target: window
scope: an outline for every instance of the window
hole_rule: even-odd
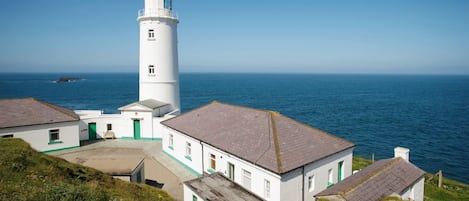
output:
[[[251,172],[247,171],[248,170],[243,170],[243,185],[246,189],[250,190],[251,188]]]
[[[168,147],[169,148],[173,150],[174,150],[173,143],[174,142],[173,138],[174,138],[173,134],[169,134]]]
[[[112,129],[112,124],[107,124],[107,131],[111,131]]]
[[[153,29],[149,29],[148,32],[148,39],[150,40],[154,40],[155,38],[155,34]]]
[[[338,163],[338,182],[342,181],[343,177],[343,161],[342,161]]]
[[[265,179],[264,182],[264,198],[268,199],[269,197],[270,199],[270,181]]]
[[[328,182],[327,187],[329,187],[333,185],[333,171],[334,170],[330,169],[328,171]]]
[[[314,191],[315,185],[315,179],[314,175],[312,175],[308,177],[308,188],[309,192]]]
[[[54,130],[49,130],[49,144],[61,143],[61,141],[59,139],[59,129],[52,129]]]
[[[155,70],[154,65],[149,65],[148,70],[148,71],[150,75],[154,75],[155,74]]]
[[[234,180],[235,174],[235,169],[234,164],[233,164],[229,162],[228,163],[228,175],[229,179]]]
[[[191,158],[191,144],[187,142],[186,141],[186,145],[185,156],[186,154],[185,158],[189,160],[193,160]]]
[[[197,201],[198,199],[196,195],[192,195],[192,201]]]
[[[172,10],[172,0],[164,0],[164,8],[170,10]]]
[[[216,156],[214,154],[210,154],[210,167],[212,170],[216,170]]]
[[[2,135],[1,138],[12,138],[15,136],[12,134],[8,134],[6,135]]]

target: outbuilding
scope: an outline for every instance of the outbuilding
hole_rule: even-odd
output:
[[[21,138],[30,144],[32,148],[42,152],[46,152],[74,148],[80,146],[79,137],[79,116],[75,114],[73,110],[52,104],[32,98],[23,98],[21,99],[0,99],[0,111],[3,113],[0,116],[0,137],[5,138],[12,137]]]

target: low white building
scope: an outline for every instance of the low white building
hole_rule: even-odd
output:
[[[170,104],[151,99],[142,101],[136,102],[119,108],[121,114],[103,114],[102,111],[96,110],[80,110],[74,111],[79,115],[81,120],[80,125],[80,140],[94,140],[104,138],[107,136],[116,138],[129,139],[157,140],[161,139],[162,128],[160,122],[176,116],[172,113]]]
[[[347,178],[343,181],[332,187],[317,194],[316,197],[323,200],[338,201],[360,201],[364,200],[371,201],[380,201],[387,197],[392,196],[398,197],[404,200],[423,201],[424,199],[424,176],[425,172],[416,166],[409,162],[409,149],[400,147],[396,147],[395,150],[395,158],[380,160],[362,170]]]
[[[32,98],[25,98],[21,99],[0,99],[0,110],[2,114],[0,117],[0,138],[14,137],[21,138],[30,144],[32,148],[42,152],[46,152],[79,147],[80,145],[78,133],[79,133],[79,117],[72,110],[48,103]]]
[[[283,200],[314,200],[315,194],[338,182],[352,174],[352,154],[354,146],[352,143],[289,118],[275,112],[225,104],[216,102],[207,105],[162,122],[165,127],[162,144],[163,151],[174,158],[199,175],[220,172],[233,181],[266,200],[278,201]]]
[[[127,158],[94,158],[84,161],[82,165],[94,168],[121,180],[129,182],[140,183],[144,183],[145,181],[144,162],[144,158]]]

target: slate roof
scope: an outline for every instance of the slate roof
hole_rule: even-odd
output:
[[[149,110],[154,110],[161,107],[168,105],[170,104],[162,102],[152,99],[145,99],[147,100],[140,101],[133,103],[127,105],[120,108],[118,109],[121,110],[125,110],[130,108],[134,106],[141,106],[146,108]]]
[[[382,199],[395,193],[401,194],[402,193],[419,179],[424,176],[425,172],[414,165],[399,157],[396,158],[381,160],[373,164],[345,179],[341,182],[317,194],[316,197],[327,196],[339,196],[348,201],[360,201],[364,200],[371,201],[377,201]]]
[[[63,122],[78,121],[80,117],[72,110],[35,99],[33,98],[24,98],[22,99],[0,99],[0,110],[2,114],[0,116],[0,128],[7,128],[32,125],[47,124]]]
[[[191,180],[190,180],[183,183],[187,186],[200,197],[204,200],[217,201],[260,201],[264,200],[253,193],[245,189],[241,186],[233,182],[227,178],[220,172],[218,172]]]
[[[354,147],[354,144],[350,142],[294,120],[275,112],[244,107],[226,104],[214,101],[214,102],[171,119],[162,122],[162,124],[187,135],[200,140],[210,145],[278,174],[282,174],[331,155],[345,150]]]

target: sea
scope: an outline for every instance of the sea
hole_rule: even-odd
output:
[[[370,159],[373,153],[376,160],[393,157],[393,149],[398,146],[410,148],[410,160],[419,167],[427,172],[434,173],[441,169],[444,176],[469,184],[469,75],[375,75],[335,74],[261,74],[181,73],[180,78],[180,91],[182,112],[186,112],[214,101],[276,111],[299,121],[346,139],[356,144],[353,154]],[[102,110],[106,113],[118,113],[117,108],[138,100],[138,73],[127,73],[101,74],[97,73],[71,74],[51,74],[1,73],[0,78],[0,98],[14,98],[31,97],[76,110]],[[80,81],[65,83],[54,83],[61,76],[70,76],[84,78]]]

